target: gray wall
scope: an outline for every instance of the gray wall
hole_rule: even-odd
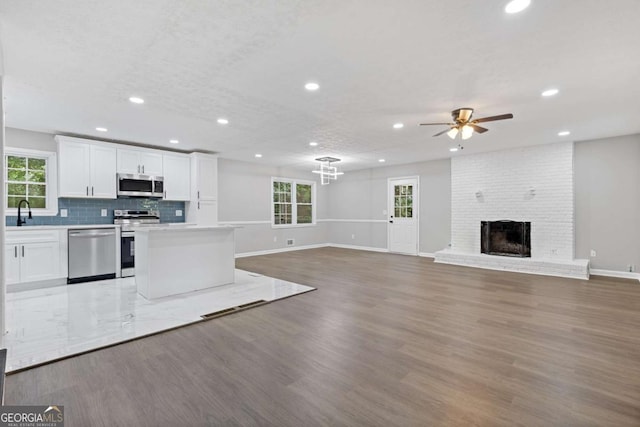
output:
[[[388,208],[387,199],[387,178],[410,176],[420,176],[420,227],[419,251],[425,253],[432,253],[449,246],[451,231],[451,200],[450,196],[451,182],[450,159],[441,160],[378,168],[346,173],[337,182],[330,184],[329,201],[329,209],[331,220],[329,233],[330,243],[364,246],[387,249],[387,225],[388,216],[382,213]],[[380,222],[353,222],[344,220],[379,220]]]
[[[6,146],[10,147],[32,149],[36,150],[56,152],[57,148],[54,138],[54,135],[46,133],[37,132],[11,128],[6,128]]]
[[[591,258],[591,268],[624,271],[628,271],[628,265],[634,265],[637,270],[640,266],[640,134],[581,142],[575,143],[574,171],[575,175],[576,231],[576,258]],[[596,250],[597,257],[590,257],[590,249]]]
[[[243,253],[286,248],[286,239],[294,239],[295,246],[318,245],[327,243],[327,222],[320,222],[315,226],[304,227],[271,228],[271,177],[293,178],[314,181],[316,176],[309,172],[304,172],[246,162],[223,159],[219,159],[218,168],[219,222],[237,224],[242,227],[236,232],[236,253]],[[327,218],[327,188],[316,184],[317,220]]]

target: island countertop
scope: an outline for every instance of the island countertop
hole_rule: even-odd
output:
[[[223,226],[205,225],[185,225],[173,224],[175,225],[165,226],[142,227],[134,229],[137,232],[143,233],[172,232],[176,232],[188,230],[214,231],[219,230],[230,230],[239,228],[241,227],[227,225]]]

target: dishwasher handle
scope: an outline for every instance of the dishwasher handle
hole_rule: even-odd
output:
[[[115,230],[103,231],[97,232],[93,230],[88,230],[84,231],[69,231],[69,237],[92,238],[96,237],[115,236]]]

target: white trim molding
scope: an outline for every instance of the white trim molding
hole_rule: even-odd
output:
[[[347,249],[359,250],[388,253],[389,252],[387,248],[382,248],[363,246],[353,245],[339,244],[329,243],[327,246],[331,247]]]
[[[319,244],[300,246],[287,247],[271,249],[259,251],[239,253],[235,253],[235,258],[240,258],[272,254],[286,252],[301,250],[312,249],[320,248],[329,246],[329,244],[323,243],[324,244]]]
[[[639,280],[640,282],[640,273],[635,272],[617,271],[613,270],[597,269],[590,269],[590,275],[604,276],[607,277],[619,278]]]
[[[365,219],[318,219],[317,222],[340,222],[361,223],[385,223],[388,221],[387,220]]]
[[[272,223],[268,220],[250,221],[244,221],[240,220],[242,221],[218,221],[218,224],[227,226],[228,225],[255,225],[264,224],[269,225]]]
[[[420,252],[419,251],[418,256],[422,257],[431,258],[435,258],[435,254],[434,253]]]

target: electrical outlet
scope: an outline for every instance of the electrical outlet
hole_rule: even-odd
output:
[[[294,239],[287,239],[286,244],[288,246],[293,246],[294,244]]]
[[[551,252],[552,255],[557,255],[557,249],[552,249]]]
[[[634,272],[635,270],[635,266],[632,264],[630,264],[626,267],[628,267],[628,271],[630,272]]]
[[[273,238],[273,242],[277,242],[277,236],[274,236]]]
[[[384,215],[387,215],[388,211],[386,209],[382,211],[383,216]]]
[[[175,211],[175,216],[178,217],[182,217],[183,213],[183,211],[179,209]]]
[[[107,209],[101,209],[101,215],[102,217],[106,217],[107,215]]]
[[[352,234],[351,237],[352,240],[356,239],[355,238],[355,234]]]
[[[590,252],[590,256],[592,257],[596,257],[596,251],[592,249]]]
[[[60,212],[60,217],[67,217],[68,215],[68,210],[66,209],[61,209]]]

